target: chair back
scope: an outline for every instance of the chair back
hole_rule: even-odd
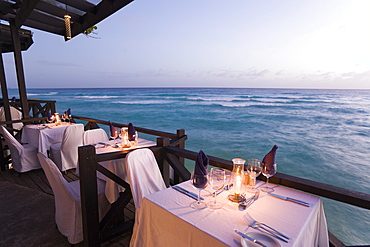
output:
[[[21,157],[23,154],[23,147],[9,132],[4,126],[0,126],[0,130],[6,142],[7,143],[11,153],[12,161],[13,168],[17,171],[21,171]]]
[[[75,232],[76,222],[77,209],[75,203],[80,200],[80,195],[71,188],[69,184],[62,175],[62,174],[54,162],[49,158],[42,153],[38,153],[37,155],[43,169],[53,191],[55,200],[55,210],[56,208],[55,218],[58,228],[62,234],[68,237],[74,236]]]
[[[125,162],[128,182],[129,182],[136,209],[140,209],[142,198],[148,195],[166,188],[164,181],[161,174],[153,152],[147,148],[139,149],[133,151],[128,154]]]
[[[62,166],[67,168],[62,170],[65,170],[71,168],[76,168],[78,163],[78,147],[83,145],[83,138],[84,128],[83,124],[75,124],[67,127],[64,131],[61,146],[61,154]]]
[[[15,108],[16,107],[10,106],[10,112],[12,121],[13,120],[21,120],[22,118],[22,112]],[[5,112],[4,107],[0,107],[0,121],[6,121],[5,114]],[[13,123],[13,129],[15,129],[19,130],[23,127],[23,123],[21,122],[19,123]]]
[[[105,142],[109,141],[106,131],[100,128],[98,129],[94,129],[85,131],[84,134],[83,141],[84,145],[88,145],[100,142]]]

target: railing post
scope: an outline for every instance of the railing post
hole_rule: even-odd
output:
[[[164,149],[162,149],[159,161],[160,161],[159,164],[158,163],[160,169],[165,183],[167,187],[170,185],[170,166],[168,162],[166,161],[165,156]],[[162,147],[169,146],[170,144],[170,139],[168,138],[161,137],[157,138],[157,146]]]
[[[89,247],[94,246],[100,246],[100,235],[98,205],[97,180],[97,165],[96,158],[95,147],[91,145],[87,146],[82,146],[78,148],[80,176],[80,182],[81,204],[82,215],[83,231],[84,245]]]
[[[179,138],[185,135],[185,129],[178,129],[177,132],[177,137]],[[178,148],[185,149],[185,141],[181,141],[177,146]],[[176,184],[180,182],[179,176],[175,174],[174,175],[174,183]],[[186,164],[184,162],[184,158],[179,156],[177,156],[178,159],[182,165]]]

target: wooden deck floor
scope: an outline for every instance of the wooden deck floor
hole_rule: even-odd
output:
[[[35,193],[48,195],[53,197],[53,192],[42,169],[35,170],[28,172],[20,174],[11,169],[4,171],[0,171],[0,182],[12,183],[25,188],[29,188],[31,193],[34,191]],[[113,246],[128,247],[131,236],[131,233],[119,236],[104,243],[100,246]],[[58,234],[61,236],[55,236],[55,239],[58,239],[56,243],[50,244],[46,244],[43,246],[70,246],[66,238],[59,233],[59,231],[54,231],[53,234]],[[133,219],[135,214],[135,207],[132,201],[125,209],[124,214],[126,219]],[[74,181],[78,179],[78,177],[72,170],[62,174],[68,182]],[[33,223],[32,219],[30,219],[29,222],[22,222],[25,228],[32,227]],[[22,205],[22,198],[19,198],[19,205],[17,202],[17,207],[28,207],[28,205]],[[39,214],[42,218],[43,212],[40,204],[40,210]],[[3,205],[3,207],[12,207],[15,205]],[[17,238],[17,231],[15,231],[13,237]],[[27,246],[31,246],[28,241]],[[82,246],[82,244],[78,244],[77,246]],[[13,191],[9,191],[9,193],[13,193]],[[53,209],[54,211],[54,205],[52,205]],[[0,239],[0,244],[1,242],[2,236]],[[34,238],[38,236],[32,236]],[[50,218],[47,220],[50,221]],[[0,204],[2,203],[0,200]],[[0,235],[1,237],[1,230]]]

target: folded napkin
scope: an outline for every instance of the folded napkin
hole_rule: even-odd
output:
[[[136,131],[132,123],[129,123],[128,126],[128,140],[131,141],[135,141],[136,137]]]
[[[110,131],[110,137],[114,139],[118,137],[118,133],[116,127],[112,124],[113,123],[109,121]]]
[[[70,118],[71,116],[71,108],[68,108],[68,109],[65,113],[67,116],[68,117]]]
[[[46,112],[47,117],[47,121],[49,122],[53,121],[53,116],[50,112]]]
[[[194,170],[194,174],[197,175],[207,175],[207,170],[209,162],[209,160],[206,154],[201,150],[200,150],[196,159]]]
[[[274,169],[273,165],[275,164],[275,160],[276,150],[279,148],[275,145],[274,145],[270,152],[267,154],[265,156],[262,161],[261,165],[265,165],[267,167],[267,171],[268,170]]]

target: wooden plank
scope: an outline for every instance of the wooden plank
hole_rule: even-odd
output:
[[[27,174],[34,183],[39,189],[41,191],[45,193],[53,195],[52,189],[51,188],[49,184],[50,183],[45,183],[45,181],[39,176],[41,170],[42,172],[42,169],[37,169],[39,170],[32,171],[28,173]]]
[[[37,169],[39,170],[34,170],[35,174],[40,178],[42,184],[43,182],[43,185],[42,185],[45,190],[44,191],[45,193],[50,195],[54,195],[51,187],[49,181],[48,181],[46,176],[43,170],[44,169]]]
[[[35,183],[31,177],[32,175],[32,171],[28,172],[27,172],[20,175],[21,178],[22,176],[23,181],[27,184],[27,188],[28,187],[35,190],[39,191],[43,192],[42,191],[38,185],[36,184]]]

